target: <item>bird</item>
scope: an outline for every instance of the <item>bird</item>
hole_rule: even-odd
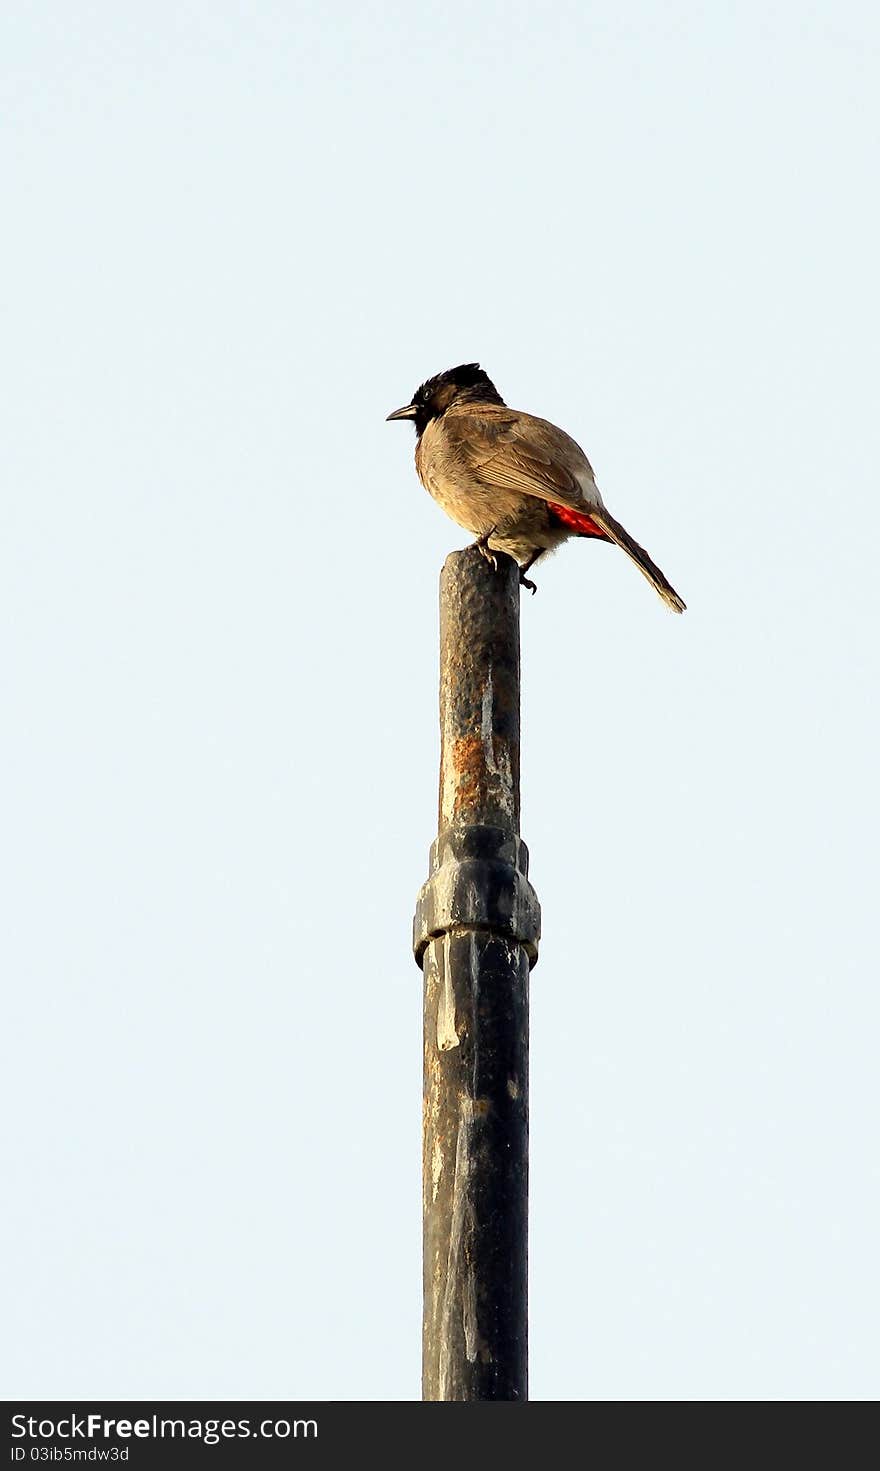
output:
[[[417,436],[415,463],[421,483],[455,522],[477,536],[476,547],[497,568],[496,553],[506,553],[518,563],[521,586],[534,593],[537,585],[526,575],[538,559],[574,536],[613,543],[624,551],[670,609],[680,614],[687,606],[648,554],[606,509],[587,456],[573,438],[549,421],[508,407],[480,364],[468,362],[440,373],[420,384],[409,403],[387,415],[387,421],[412,420]]]

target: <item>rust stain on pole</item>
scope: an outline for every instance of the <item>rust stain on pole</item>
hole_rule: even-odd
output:
[[[423,1398],[431,1400],[523,1400],[527,1395],[528,976],[537,956],[541,912],[528,878],[528,854],[519,836],[519,580],[514,563],[502,557],[496,572],[474,547],[448,557],[441,576],[440,769],[439,833],[431,851],[431,874],[418,899],[413,946],[424,973],[424,1259]]]

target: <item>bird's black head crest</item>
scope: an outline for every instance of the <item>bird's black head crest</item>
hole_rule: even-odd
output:
[[[465,402],[503,404],[503,400],[491,380],[477,362],[457,366],[426,380],[416,391],[411,402],[416,411],[414,418],[417,432],[420,436],[431,420],[443,414],[452,404]]]

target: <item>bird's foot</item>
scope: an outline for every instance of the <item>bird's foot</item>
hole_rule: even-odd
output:
[[[498,562],[496,554],[489,548],[488,544],[489,540],[496,530],[497,526],[493,526],[489,531],[482,536],[478,538],[474,544],[481,554],[490,564],[496,572],[498,569]]]
[[[526,577],[522,571],[520,571],[519,580],[520,586],[529,590],[533,595],[537,590],[537,585],[530,579]]]

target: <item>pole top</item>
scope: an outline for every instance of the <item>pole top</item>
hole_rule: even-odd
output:
[[[469,824],[504,827],[516,833],[519,823],[520,648],[519,643],[520,590],[518,568],[511,558],[498,554],[495,568],[475,545],[448,556],[440,577],[440,698],[441,769],[438,830]]]

